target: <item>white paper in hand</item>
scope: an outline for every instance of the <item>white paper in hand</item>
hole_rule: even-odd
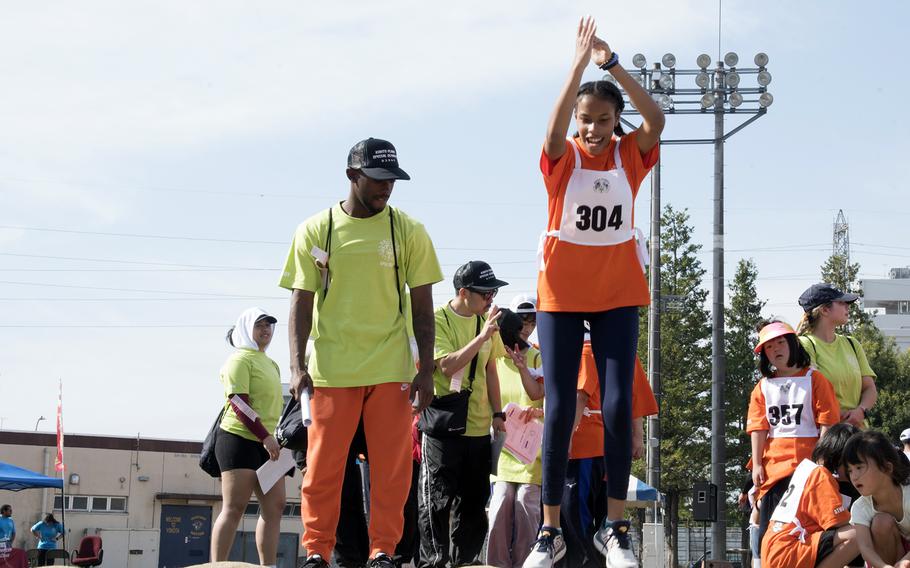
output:
[[[266,494],[288,471],[296,466],[292,451],[286,448],[281,448],[278,459],[274,461],[270,460],[266,461],[257,471],[257,477],[261,490]]]
[[[304,388],[300,396],[300,406],[302,423],[304,427],[310,427],[312,423],[312,417],[310,405],[310,395],[307,389]]]

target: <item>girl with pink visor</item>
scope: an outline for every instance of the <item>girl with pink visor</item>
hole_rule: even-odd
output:
[[[758,327],[759,339],[754,351],[759,357],[759,370],[762,377],[752,391],[749,405],[746,431],[750,435],[752,450],[752,475],[760,510],[759,539],[763,536],[778,504],[783,498],[792,475],[802,460],[810,458],[817,441],[829,428],[840,421],[839,407],[831,382],[810,365],[810,357],[799,341],[793,328],[785,322],[773,320],[761,322]]]

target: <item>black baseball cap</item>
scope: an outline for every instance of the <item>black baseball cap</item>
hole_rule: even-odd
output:
[[[836,301],[851,303],[857,300],[859,296],[852,293],[845,293],[837,289],[832,285],[828,283],[819,283],[811,286],[800,295],[798,303],[807,313],[817,307]]]
[[[516,344],[520,349],[525,349],[530,345],[520,337],[520,333],[523,327],[523,322],[520,316],[509,309],[501,309],[499,312],[500,316],[498,322],[500,335],[504,344],[510,348],[514,348]]]
[[[474,260],[467,263],[458,268],[454,276],[453,283],[456,290],[463,288],[468,288],[480,291],[491,291],[507,285],[509,283],[496,278],[492,269],[489,264],[483,261]]]
[[[347,167],[353,169],[362,171],[367,177],[378,180],[396,179],[401,180],[410,180],[410,176],[403,170],[399,166],[395,147],[389,141],[373,138],[369,138],[359,142],[352,147],[348,156]]]

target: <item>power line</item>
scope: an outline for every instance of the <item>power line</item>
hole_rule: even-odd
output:
[[[0,225],[0,229],[7,229],[57,233],[132,238],[174,240],[244,244],[263,244],[289,246],[289,241],[275,241],[253,240],[182,236],[112,232],[91,231],[42,227]],[[436,250],[499,252],[536,252],[536,249],[526,248],[488,248],[466,247],[435,247]]]
[[[177,291],[150,289],[121,288],[115,287],[105,287],[57,284],[34,282],[8,281],[0,280],[0,284],[47,287],[96,290],[153,293],[179,294],[192,295],[222,297],[257,299],[288,299],[285,297],[269,297],[249,295],[224,294],[205,292],[181,291]]]

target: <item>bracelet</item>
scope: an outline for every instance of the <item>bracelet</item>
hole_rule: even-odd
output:
[[[491,415],[493,419],[499,418],[505,421],[506,420],[506,416],[504,412],[495,412]]]
[[[607,71],[615,66],[619,63],[618,54],[614,51],[610,59],[598,67],[602,70]]]

